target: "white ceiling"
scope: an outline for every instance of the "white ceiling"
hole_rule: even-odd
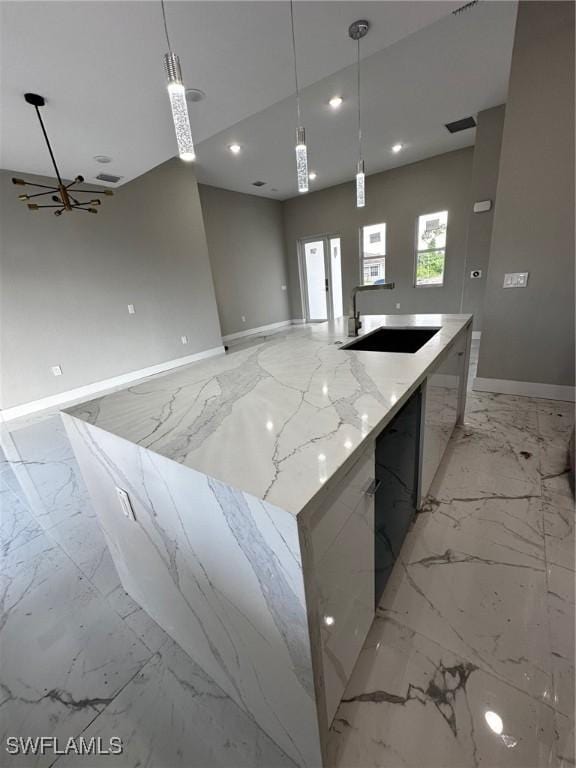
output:
[[[389,166],[388,145],[397,139],[408,143],[407,151],[392,159],[395,165],[472,142],[472,136],[446,134],[441,123],[505,101],[515,14],[515,2],[484,2],[457,17],[449,13],[463,2],[342,2],[298,0],[295,9],[296,41],[311,164],[319,172],[318,187],[352,177],[355,123],[351,64],[355,57],[355,46],[347,37],[347,26],[354,20],[365,16],[373,25],[361,48],[367,64],[363,73],[365,153],[369,172]],[[40,93],[48,99],[43,114],[64,178],[81,173],[88,179],[103,171],[118,174],[127,182],[174,155],[176,150],[161,60],[166,49],[159,2],[155,0],[102,1],[96,0],[25,2],[1,2],[0,167],[25,172],[53,175],[33,110],[21,97],[26,90]],[[180,54],[186,85],[206,91],[207,99],[189,108],[198,154],[198,176],[203,181],[233,189],[283,198],[295,193],[293,154],[295,115],[288,1],[191,2],[167,0],[166,9],[173,49]],[[328,112],[324,101],[337,90],[347,99],[338,114]],[[233,139],[244,145],[242,155],[233,158],[225,147]],[[104,154],[114,158],[110,165],[98,165],[92,156]],[[259,177],[269,182],[260,192],[250,184]]]
[[[511,2],[483,2],[459,16],[449,15],[364,60],[361,73],[363,153],[368,174],[474,144],[475,129],[451,135],[444,124],[506,102],[517,5]],[[292,96],[202,142],[198,149],[198,178],[202,182],[235,190],[284,199],[297,194],[294,152],[296,117],[295,100]],[[303,124],[306,128],[310,170],[317,172],[317,179],[309,184],[311,191],[352,179],[356,171],[357,139],[356,68],[352,65],[306,88],[302,95]],[[340,94],[346,99],[337,113],[326,104],[333,94]],[[244,148],[240,155],[232,156],[226,147],[236,141]],[[398,155],[390,149],[397,141],[405,146]],[[258,188],[251,184],[256,180],[266,181],[266,186]]]

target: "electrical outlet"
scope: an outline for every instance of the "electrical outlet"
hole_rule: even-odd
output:
[[[400,309],[401,308],[401,304],[400,303],[396,303],[396,309]]]
[[[287,286],[286,285],[282,285],[281,288],[282,291],[286,291],[287,290]]]
[[[123,514],[130,520],[134,522],[136,521],[135,515],[133,509],[130,498],[127,492],[123,489],[116,487],[118,497]]]
[[[184,345],[188,344],[188,338],[186,335],[182,335],[181,338],[181,343]]]
[[[246,316],[242,315],[241,318],[241,320],[244,324],[246,321]]]
[[[51,367],[51,371],[54,376],[61,376],[62,374],[62,370],[60,366],[58,365]]]
[[[134,315],[135,313],[135,308],[133,304],[129,304],[127,305],[128,313]]]

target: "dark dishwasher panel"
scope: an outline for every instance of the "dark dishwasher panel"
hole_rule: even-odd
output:
[[[419,389],[402,408],[376,440],[376,473],[377,488],[375,496],[375,600],[377,606],[416,511],[419,462],[420,419],[421,409],[421,392]]]

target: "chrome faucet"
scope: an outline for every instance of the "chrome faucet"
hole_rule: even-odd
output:
[[[348,318],[348,337],[357,337],[359,329],[363,326],[360,320],[360,314],[357,308],[357,294],[361,292],[380,290],[391,290],[395,288],[395,282],[390,282],[386,283],[369,285],[356,286],[353,290],[351,294],[350,310]]]

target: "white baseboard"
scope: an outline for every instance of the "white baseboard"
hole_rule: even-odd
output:
[[[482,332],[480,331],[473,331],[472,334],[472,339],[475,340],[480,340],[481,338]]]
[[[528,382],[482,378],[475,377],[472,389],[475,391],[505,394],[564,401],[574,402],[576,391],[575,387],[533,382]]]
[[[294,318],[291,320],[291,324],[294,325],[306,324],[306,319],[302,318]]]
[[[230,341],[248,336],[278,329],[286,326],[290,326],[294,321],[290,320],[286,320],[267,325],[253,328],[247,330],[226,335],[222,337],[223,342]]]
[[[40,411],[56,407],[69,406],[89,399],[108,390],[112,390],[148,377],[220,354],[225,354],[224,346],[213,348],[127,373],[40,399],[4,409],[0,411],[0,421],[5,422]]]

